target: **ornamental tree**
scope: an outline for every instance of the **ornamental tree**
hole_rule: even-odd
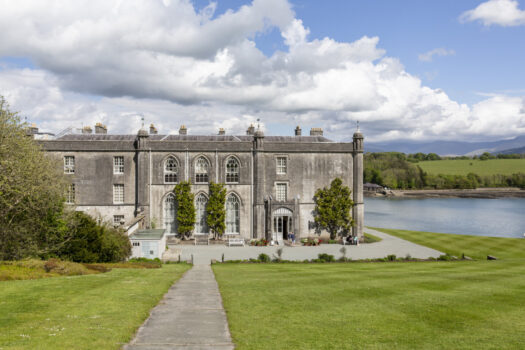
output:
[[[32,256],[40,256],[52,253],[61,247],[68,238],[68,234],[63,217],[64,207],[64,199],[67,187],[67,183],[58,160],[44,154],[36,141],[28,133],[27,124],[21,122],[19,114],[11,111],[4,98],[0,95],[0,260],[12,260]]]
[[[349,232],[354,223],[350,211],[354,204],[351,198],[351,191],[348,186],[343,186],[341,178],[335,178],[331,183],[330,187],[325,187],[316,191],[314,198],[315,205],[314,216],[314,220],[318,228],[327,230],[330,234],[330,239],[335,239],[337,235],[346,236]]]
[[[182,236],[183,240],[189,237],[194,229],[195,221],[196,223],[196,215],[194,201],[194,195],[191,191],[191,183],[188,181],[183,181],[175,186],[174,191],[177,202],[177,213],[178,231]]]
[[[208,227],[212,230],[215,239],[221,238],[225,231],[226,226],[225,222],[226,212],[225,208],[226,196],[226,189],[224,185],[225,184],[210,182],[209,187],[209,198],[207,206],[207,221]]]

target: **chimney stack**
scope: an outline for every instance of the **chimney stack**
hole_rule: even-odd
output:
[[[219,135],[225,135],[225,129],[224,128],[220,128],[218,134]]]
[[[84,126],[82,129],[82,134],[91,134],[92,132],[92,128],[89,126]]]
[[[107,129],[106,125],[101,124],[103,123],[98,122],[95,126],[95,133],[98,134],[107,134]]]
[[[26,130],[26,135],[34,138],[34,134],[35,135],[37,134],[39,130],[35,123],[32,123]]]
[[[310,136],[323,136],[323,129],[321,128],[311,128],[310,132]]]
[[[179,130],[179,135],[187,135],[187,127],[186,129],[185,125],[182,125]]]
[[[150,126],[149,133],[153,135],[158,134],[158,131],[154,125],[155,124],[151,124]]]
[[[302,135],[302,131],[299,125],[295,128],[295,136],[300,136]]]
[[[252,123],[248,129],[247,128],[246,135],[254,135],[255,133],[255,128],[253,124]]]

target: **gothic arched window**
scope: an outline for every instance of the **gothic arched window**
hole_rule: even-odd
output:
[[[167,183],[176,183],[178,180],[178,172],[179,168],[177,160],[173,157],[169,156],[166,160],[164,166],[164,182]]]
[[[208,200],[206,196],[202,193],[196,197],[196,203],[195,207],[196,211],[196,217],[195,230],[195,234],[207,234],[209,230],[207,223],[207,212],[206,208]]]
[[[239,182],[239,169],[240,169],[238,160],[234,157],[230,157],[227,161],[226,166],[226,182],[229,183],[235,183]]]
[[[226,233],[230,233],[239,234],[240,232],[240,202],[237,196],[233,194],[230,194],[227,199],[226,204]]]
[[[163,205],[164,207],[163,211],[164,213],[164,227],[166,230],[166,234],[177,234],[176,206],[176,200],[174,195],[171,193],[165,197]]]
[[[206,158],[201,156],[197,160],[195,164],[195,183],[207,183],[208,181],[208,174],[209,164]]]

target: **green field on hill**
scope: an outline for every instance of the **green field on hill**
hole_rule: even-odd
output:
[[[475,160],[449,160],[423,161],[416,163],[422,169],[429,174],[436,175],[442,174],[449,175],[466,175],[469,173],[473,173],[482,176],[488,176],[498,174],[509,175],[521,172],[521,173],[525,173],[525,159],[491,159],[482,161],[477,159]]]
[[[509,238],[467,235],[414,231],[395,229],[373,228],[374,229],[433,249],[459,257],[463,254],[476,259],[486,259],[487,255],[492,255],[502,259],[525,259],[525,239],[521,238]]]

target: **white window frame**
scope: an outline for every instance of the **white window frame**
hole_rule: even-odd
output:
[[[238,159],[236,157],[231,156],[229,156],[226,162],[226,183],[239,183],[240,179],[240,163]]]
[[[208,197],[202,193],[197,195],[195,199],[196,220],[194,228],[194,235],[207,235],[209,232],[209,228],[207,222],[207,211]]]
[[[113,159],[113,174],[124,174],[124,157],[122,156],[114,156]]]
[[[240,234],[240,204],[241,206],[240,199],[236,195],[232,193],[227,198],[225,207],[226,211],[226,216],[225,220],[226,226],[226,234]]]
[[[179,164],[178,160],[174,157],[173,156],[169,156],[164,162],[164,167],[163,165],[164,173],[164,183],[167,184],[177,183],[178,181]],[[168,168],[168,162],[171,162],[169,161],[173,161],[175,165],[175,170],[171,169]],[[171,177],[175,177],[175,181],[167,181],[167,177],[168,179]]]
[[[276,183],[275,184],[275,197],[276,201],[282,202],[287,201],[288,195],[288,183],[284,182],[278,182]],[[282,198],[280,188],[284,188],[284,199]]]
[[[122,222],[125,218],[125,216],[123,215],[113,215],[113,225],[116,226],[120,226],[121,224],[121,220]],[[117,220],[118,217],[118,222]]]
[[[75,156],[64,156],[64,173],[67,174],[74,174],[75,172]]]
[[[209,174],[210,164],[206,157],[202,156],[200,156],[196,159],[195,164],[195,183],[198,184],[208,183],[209,181]],[[205,179],[207,181],[201,181]]]
[[[288,157],[284,156],[277,156],[276,159],[276,174],[279,175],[286,175],[287,173]]]
[[[113,204],[123,204],[124,202],[124,184],[114,184],[113,187]]]
[[[68,187],[67,193],[66,196],[66,204],[75,204],[75,184],[70,184]]]
[[[174,194],[170,193],[164,198],[163,203],[163,219],[164,223],[162,227],[166,229],[166,235],[173,235],[177,234],[177,212],[176,199]]]

